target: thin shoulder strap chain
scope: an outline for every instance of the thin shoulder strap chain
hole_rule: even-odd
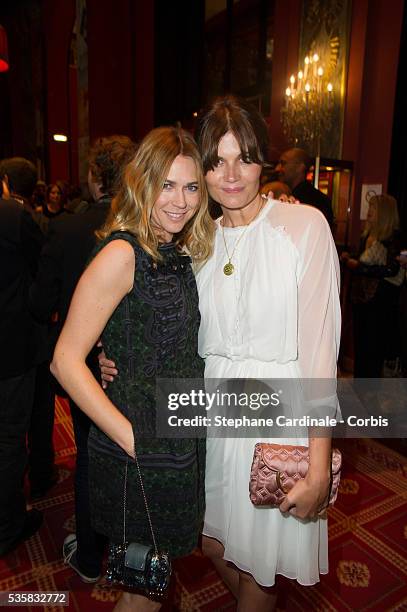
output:
[[[158,549],[154,532],[150,513],[140,468],[136,450],[136,443],[134,443],[134,449],[135,461],[142,493],[147,516],[155,552],[158,555]],[[132,371],[130,355],[131,355],[130,321],[130,305],[128,296],[126,295],[124,303],[125,307],[125,314],[124,323],[126,327],[126,342],[128,361],[128,372]],[[127,457],[126,459],[124,481],[123,504],[123,543],[126,544],[126,517],[127,495],[127,488],[128,472],[129,458]],[[129,414],[129,408],[127,396],[127,383],[125,386],[125,392],[128,411]]]

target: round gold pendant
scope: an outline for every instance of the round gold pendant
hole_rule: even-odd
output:
[[[232,263],[230,262],[229,262],[224,265],[223,270],[224,274],[228,276],[234,273],[234,267]]]

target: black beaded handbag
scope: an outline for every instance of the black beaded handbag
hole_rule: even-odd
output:
[[[136,449],[134,447],[135,461],[152,539],[152,547],[136,542],[128,542],[126,536],[126,521],[127,487],[129,461],[126,457],[123,498],[123,541],[119,544],[110,544],[109,551],[106,578],[110,583],[119,585],[133,590],[140,591],[148,597],[154,599],[164,598],[167,593],[171,576],[171,562],[168,552],[159,551],[156,541],[148,505],[137,455]],[[131,355],[129,319],[129,303],[126,295],[125,302],[126,330],[128,355]],[[129,371],[131,371],[131,366],[129,362]]]
[[[110,544],[106,579],[111,583],[115,583],[121,586],[140,591],[150,598],[162,598],[166,596],[170,582],[171,572],[171,563],[169,554],[158,550],[140,470],[136,454],[135,459],[153,543],[152,547],[134,542],[127,542],[126,537],[126,509],[127,487],[128,459],[126,462],[124,484],[123,515],[123,542],[119,544]]]

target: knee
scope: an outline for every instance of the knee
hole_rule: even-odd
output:
[[[249,574],[245,572],[239,571],[239,581],[240,581],[247,584],[251,584],[254,586],[258,585],[257,584],[253,577]]]
[[[204,555],[211,559],[222,559],[224,554],[224,548],[222,544],[218,541],[216,539],[203,536],[202,541],[202,551]]]
[[[263,586],[256,582],[255,578],[250,574],[239,570],[239,580],[240,588],[242,588],[246,591],[249,591],[255,593],[259,596],[270,597],[276,597],[276,589],[275,585],[270,587]]]

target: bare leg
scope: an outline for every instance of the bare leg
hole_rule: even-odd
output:
[[[257,612],[271,612],[275,610],[277,595],[275,587],[264,588],[257,584],[253,577],[249,574],[239,571],[239,583],[238,606],[237,608],[238,612],[252,612],[254,609]]]
[[[158,611],[161,607],[161,603],[153,601],[141,595],[127,592],[123,592],[122,596],[121,596],[113,610],[113,612],[153,612]]]
[[[223,545],[216,539],[205,536],[202,537],[202,550],[205,556],[207,556],[211,560],[220,576],[234,596],[238,599],[239,589],[239,572],[235,569],[223,559],[224,551]]]

